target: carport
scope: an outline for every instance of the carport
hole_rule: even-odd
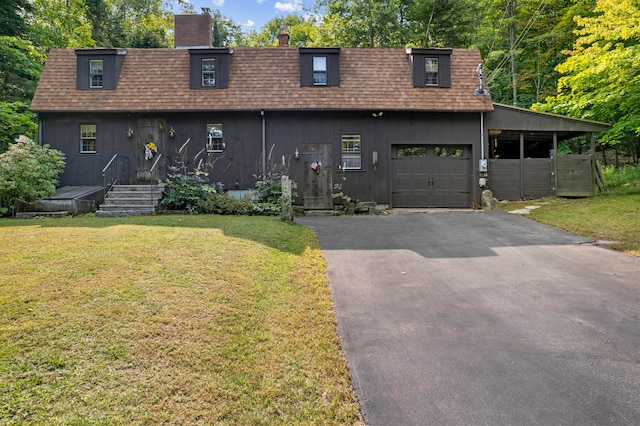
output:
[[[597,193],[595,152],[596,134],[609,130],[609,125],[599,122],[577,119],[494,103],[494,111],[486,116],[486,126],[488,137],[488,186],[496,198],[509,200],[538,198],[555,195],[562,196],[589,196]],[[557,155],[558,145],[562,141],[586,135],[590,138],[590,151],[584,154]]]

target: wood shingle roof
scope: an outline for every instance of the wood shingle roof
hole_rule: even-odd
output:
[[[344,48],[340,50],[340,87],[300,87],[300,52],[293,48],[234,48],[232,53],[228,89],[189,89],[189,52],[185,49],[127,49],[116,90],[77,90],[76,85],[76,55],[73,49],[52,49],[31,105],[32,110],[38,112],[120,112],[278,110],[362,110],[475,111],[492,111],[493,107],[490,96],[480,96],[473,94],[478,83],[474,73],[481,60],[478,50],[453,49],[451,56],[451,88],[413,88],[410,62],[404,48]]]

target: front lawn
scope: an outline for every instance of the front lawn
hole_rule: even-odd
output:
[[[66,218],[60,219],[0,220],[0,424],[19,424],[351,424],[361,421],[337,333],[333,307],[325,273],[324,259],[312,230],[270,217],[226,217],[206,215],[120,218]]]
[[[509,211],[522,208],[527,205],[537,205],[541,207],[531,211],[528,217],[540,222],[552,225],[570,232],[600,241],[606,241],[609,246],[617,250],[640,257],[640,190],[605,193],[594,197],[573,199],[559,198],[550,198],[541,200],[501,204],[499,208]]]

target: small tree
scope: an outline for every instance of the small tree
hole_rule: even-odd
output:
[[[30,139],[21,135],[9,148],[5,153],[0,154],[0,215],[14,215],[20,206],[49,196],[54,193],[59,180],[59,175],[65,168],[65,158],[63,153],[55,149],[51,149],[48,145],[40,146]]]

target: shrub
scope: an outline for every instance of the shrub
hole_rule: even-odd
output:
[[[640,185],[640,164],[635,165],[626,165],[622,167],[616,167],[612,165],[604,166],[602,168],[603,179],[608,190],[629,189],[637,189]]]
[[[216,188],[207,184],[205,179],[199,175],[194,173],[190,174],[170,174],[166,184],[166,188],[164,197],[161,202],[161,205],[169,209],[182,210],[186,210],[191,213],[198,213],[200,210],[200,203],[206,199],[208,195],[216,192]]]
[[[281,210],[282,191],[281,182],[281,175],[279,174],[270,173],[265,177],[257,180],[253,192],[256,201],[256,205],[259,210],[269,213],[279,213]],[[291,180],[292,195],[292,199],[297,198],[297,185],[295,181]]]
[[[247,198],[238,199],[224,192],[220,191],[219,192],[211,193],[207,195],[206,199],[199,202],[199,207],[201,212],[225,215],[252,215],[254,212],[254,206],[251,200]]]
[[[5,153],[0,154],[0,215],[14,215],[20,205],[24,205],[49,196],[53,194],[59,181],[59,175],[65,168],[65,157],[63,153],[46,145],[41,146],[25,136],[20,136],[15,144],[11,144]]]

